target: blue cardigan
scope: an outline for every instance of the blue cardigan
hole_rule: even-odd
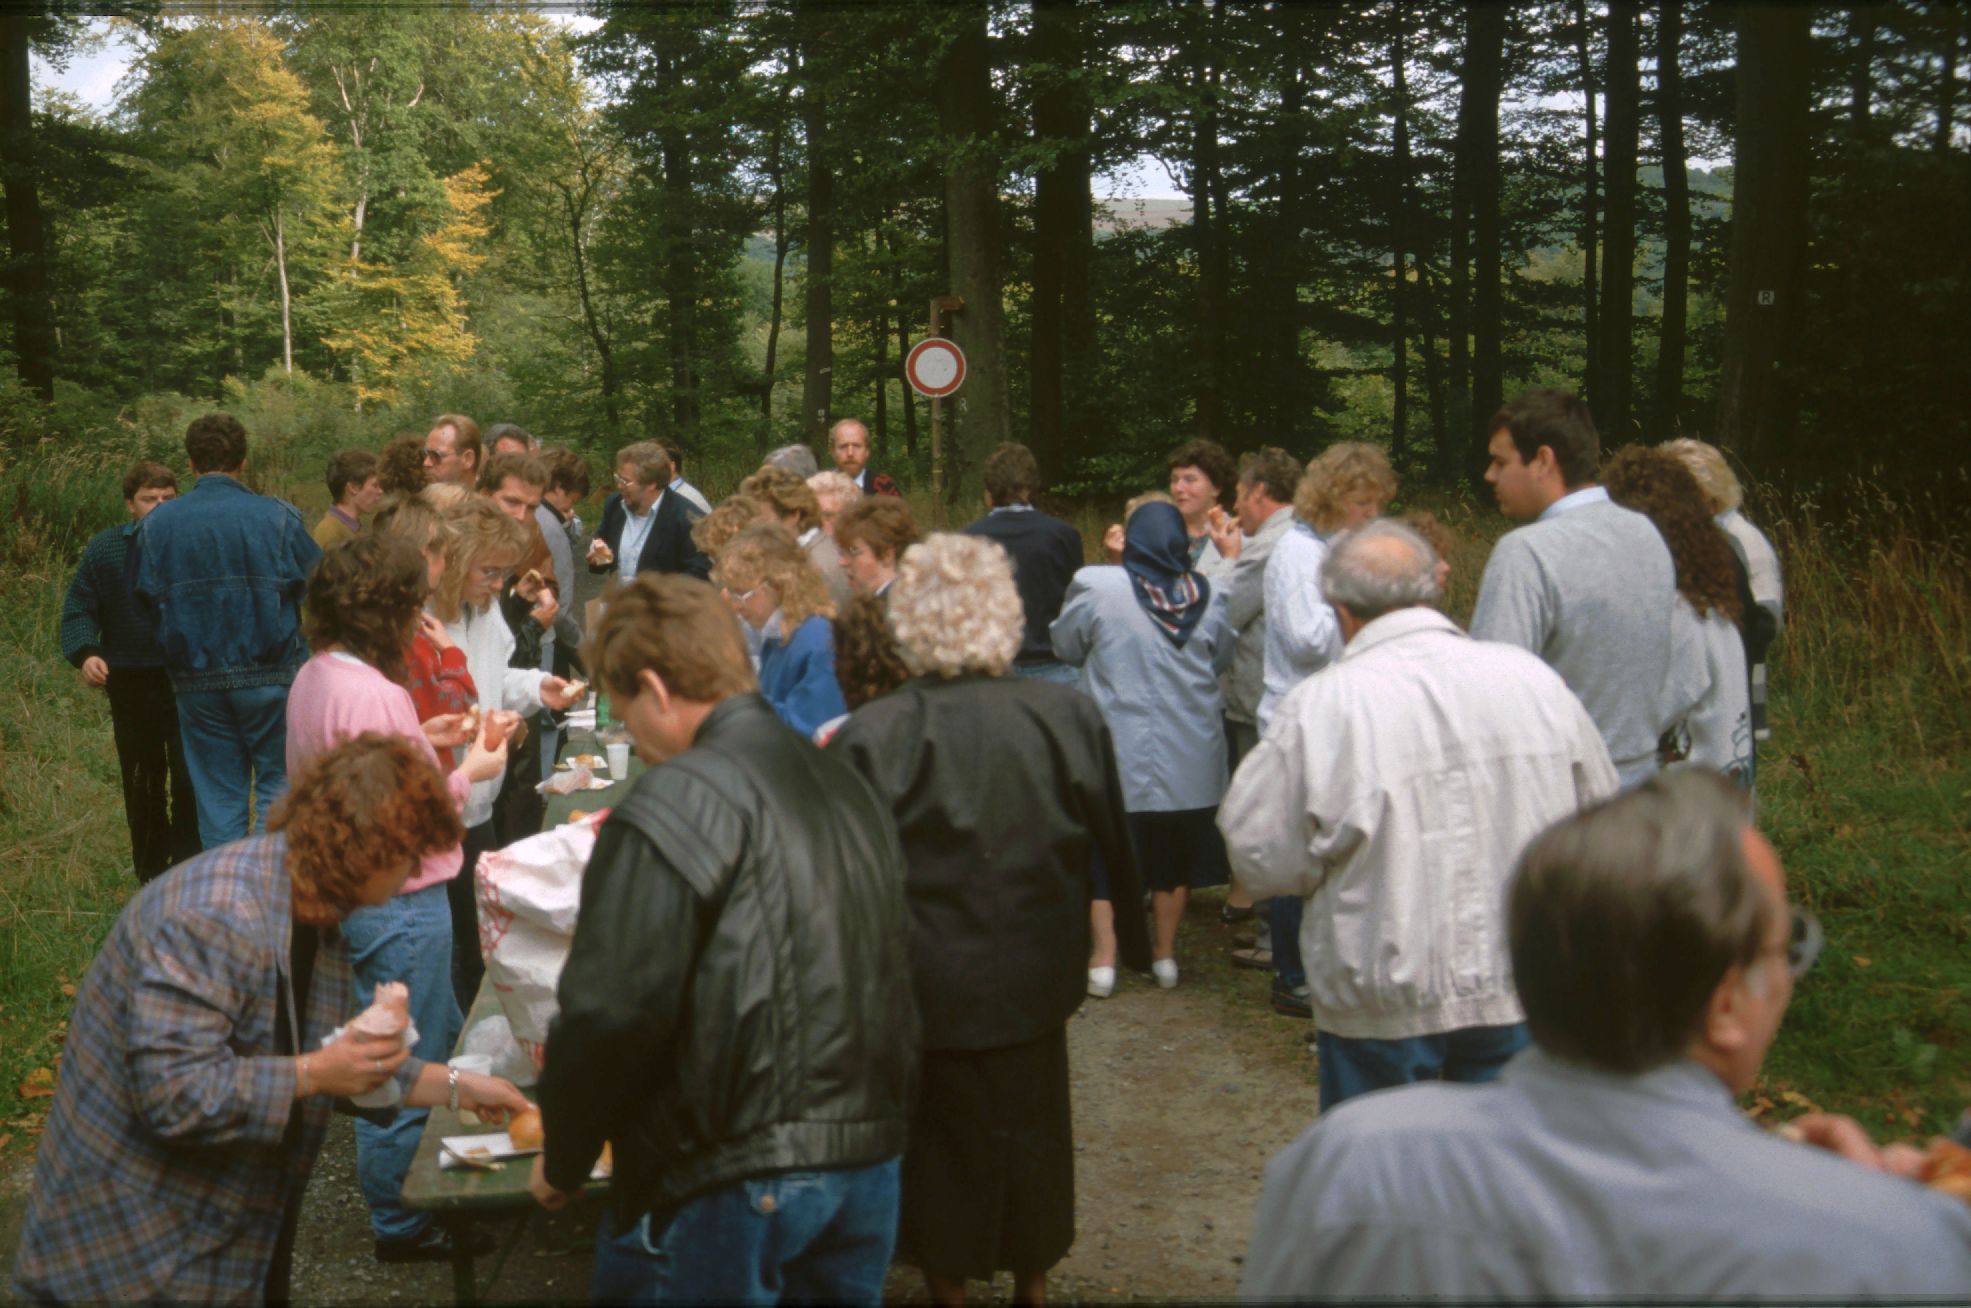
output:
[[[795,730],[810,738],[819,726],[848,712],[834,671],[832,625],[828,619],[814,614],[785,638],[764,640],[761,647],[760,689],[777,714]]]

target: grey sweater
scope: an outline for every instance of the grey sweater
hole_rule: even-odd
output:
[[[1669,550],[1647,517],[1604,500],[1583,503],[1514,530],[1499,541],[1486,565],[1471,628],[1474,637],[1514,644],[1537,655],[1560,673],[1596,723],[1625,786],[1639,783],[1655,771],[1658,740],[1694,704],[1701,690],[1702,649],[1676,650],[1673,634],[1674,572]]]

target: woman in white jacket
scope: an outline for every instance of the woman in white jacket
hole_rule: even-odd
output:
[[[560,711],[571,703],[565,681],[537,669],[511,667],[516,642],[497,601],[507,578],[523,556],[529,542],[525,527],[485,500],[473,496],[448,510],[447,567],[430,605],[452,643],[464,653],[482,713],[502,735],[544,706]],[[454,931],[454,982],[461,1010],[469,1013],[483,972],[478,933],[474,875],[479,855],[494,847],[492,812],[504,779],[503,774],[473,784],[462,813],[466,829],[462,873],[448,884]]]

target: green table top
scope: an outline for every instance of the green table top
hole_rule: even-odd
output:
[[[612,778],[606,768],[599,770],[597,776],[612,781],[608,788],[575,792],[568,795],[547,794],[543,828],[563,824],[574,811],[594,812],[615,805],[628,790],[628,785],[645,771],[646,767],[632,749],[628,782]],[[606,755],[606,750],[592,731],[565,729],[559,756],[565,758],[578,754]]]

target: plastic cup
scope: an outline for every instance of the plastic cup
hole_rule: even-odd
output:
[[[488,1076],[492,1075],[493,1061],[490,1055],[474,1054],[462,1054],[449,1059],[449,1065],[461,1072]]]
[[[609,743],[606,748],[609,769],[613,777],[620,779],[627,778],[630,754],[630,746],[628,742]]]

